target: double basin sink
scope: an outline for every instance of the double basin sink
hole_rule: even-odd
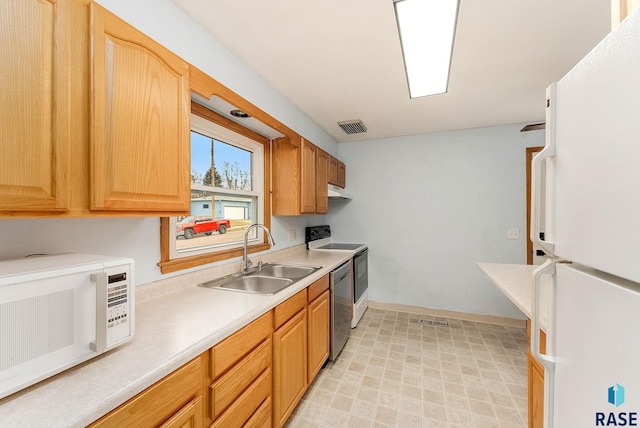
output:
[[[199,284],[199,286],[203,287],[250,293],[259,294],[274,294],[284,289],[322,268],[319,266],[314,266],[287,264],[271,263],[266,263],[250,269],[244,273],[237,273]]]

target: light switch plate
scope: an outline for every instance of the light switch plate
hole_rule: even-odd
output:
[[[289,232],[288,240],[290,241],[294,241],[296,238],[296,230],[294,229],[290,229]]]

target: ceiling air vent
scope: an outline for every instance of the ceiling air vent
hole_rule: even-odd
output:
[[[362,133],[367,131],[367,128],[361,120],[351,120],[347,121],[342,121],[337,123],[342,129],[345,133],[349,134]]]
[[[520,131],[521,132],[526,132],[536,130],[541,130],[545,129],[545,122],[540,123],[530,124],[529,124],[523,127]]]

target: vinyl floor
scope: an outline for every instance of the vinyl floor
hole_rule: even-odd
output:
[[[320,372],[287,422],[287,428],[326,427],[336,428],[387,427],[417,428],[422,427],[474,427],[523,428],[527,426],[527,382],[526,359],[527,341],[525,328],[519,328],[445,318],[440,318],[369,308],[335,362],[329,362]],[[418,322],[419,318],[425,319],[426,323]]]

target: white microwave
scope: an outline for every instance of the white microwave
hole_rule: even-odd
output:
[[[134,261],[130,258],[70,253],[39,256],[0,261],[0,399],[131,340],[134,334]]]

